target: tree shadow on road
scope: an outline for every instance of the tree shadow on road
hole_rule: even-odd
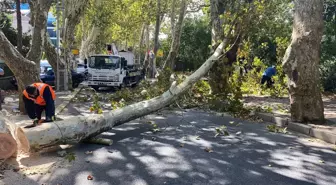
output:
[[[175,114],[152,116],[148,119],[155,122],[162,132],[153,133],[150,129],[154,126],[147,123],[140,124],[138,120],[118,127],[109,132],[104,133],[100,136],[114,140],[114,144],[110,147],[95,145],[80,144],[71,150],[75,153],[77,159],[68,166],[59,166],[50,174],[42,176],[32,176],[27,178],[29,183],[34,182],[53,184],[71,184],[75,185],[94,184],[128,184],[226,184],[256,184],[260,185],[277,184],[308,184],[336,184],[336,155],[329,145],[309,141],[304,135],[272,133],[267,131],[264,123],[250,123],[228,117],[219,117],[199,111],[187,111],[183,116]],[[229,136],[222,135],[215,137],[215,129],[223,125],[228,127]],[[90,181],[86,179],[88,175],[92,175],[94,179]],[[86,151],[93,151],[92,155],[85,154]],[[212,153],[205,150],[211,149]]]

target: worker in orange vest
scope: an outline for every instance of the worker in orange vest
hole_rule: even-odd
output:
[[[23,92],[23,99],[25,106],[26,111],[29,117],[34,120],[33,125],[30,126],[32,127],[38,125],[39,125],[43,122],[50,122],[54,121],[55,117],[55,103],[56,95],[52,87],[47,84],[43,83],[34,83],[28,86],[27,86]],[[44,112],[45,110],[46,119],[44,120],[41,119],[43,110]]]

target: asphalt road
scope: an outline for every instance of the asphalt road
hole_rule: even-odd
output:
[[[162,132],[154,134],[148,129],[153,127],[148,124],[140,124],[136,121],[124,125],[116,128],[112,131],[100,136],[114,140],[114,144],[108,147],[99,145],[81,144],[72,149],[76,157],[75,161],[66,166],[61,166],[53,170],[50,174],[40,175],[40,174],[24,177],[18,172],[7,171],[2,182],[8,185],[39,185],[43,184],[52,185],[157,185],[268,185],[336,185],[336,154],[331,145],[313,140],[298,134],[287,134],[271,133],[267,131],[265,123],[252,123],[227,117],[221,117],[199,111],[189,111],[184,113],[183,120],[181,114],[177,114],[150,116],[158,125]],[[215,128],[223,125],[227,125],[230,136],[222,136],[214,137]],[[47,159],[61,159],[53,152],[40,157],[41,163]],[[204,148],[211,148],[213,153],[206,152]],[[87,175],[92,175],[93,180],[87,180]],[[85,154],[86,151],[93,151],[92,155]]]

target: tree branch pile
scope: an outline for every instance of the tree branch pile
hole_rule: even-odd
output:
[[[46,124],[29,129],[25,129],[24,133],[32,150],[36,150],[42,148],[64,143],[77,143],[91,137],[93,137],[111,129],[114,127],[135,119],[147,115],[163,108],[174,102],[178,97],[190,88],[207,73],[215,62],[222,56],[223,50],[227,45],[227,40],[224,40],[218,47],[212,56],[206,60],[206,62],[196,71],[179,84],[175,81],[168,90],[161,95],[152,99],[136,103],[110,112],[102,115],[95,115],[74,117],[69,119]],[[4,124],[11,124],[7,122]],[[16,136],[14,133],[14,139]]]

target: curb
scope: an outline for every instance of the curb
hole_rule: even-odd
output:
[[[275,124],[280,127],[287,127],[289,131],[290,130],[293,131],[323,140],[324,141],[332,144],[336,144],[336,133],[334,133],[328,130],[319,129],[311,127],[311,126],[293,122],[291,122],[289,118],[285,117],[278,116],[273,114],[265,113],[258,113],[257,111],[256,115],[266,122],[276,123]]]
[[[79,87],[81,88],[75,89],[75,91],[71,93],[70,97],[63,101],[63,103],[62,103],[57,107],[55,111],[55,115],[57,115],[63,111],[69,104],[74,98],[83,88],[84,87]]]

